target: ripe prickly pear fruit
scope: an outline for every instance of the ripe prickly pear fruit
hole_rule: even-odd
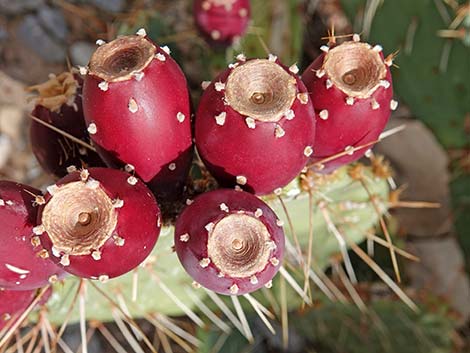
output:
[[[42,258],[43,250],[37,237],[32,233],[36,224],[38,205],[44,201],[40,191],[25,185],[8,181],[0,181],[0,288],[15,290],[28,290],[35,289],[56,281],[66,274],[60,268],[51,262]]]
[[[30,87],[29,91],[37,91],[39,95],[36,100],[36,105],[32,113],[33,116],[83,141],[89,143],[89,136],[87,131],[83,114],[81,92],[83,82],[79,76],[70,72],[65,72],[57,76],[53,74],[47,82]],[[49,173],[61,178],[67,174],[67,168],[72,165],[78,168],[90,166],[91,167],[104,165],[97,153],[86,148],[33,119],[30,128],[30,138],[33,152],[42,168]]]
[[[263,286],[268,285],[279,269],[284,250],[284,236],[282,225],[270,207],[255,196],[246,192],[227,189],[220,189],[199,195],[181,214],[177,220],[175,228],[175,249],[180,260],[186,270],[196,282],[209,289],[221,294],[232,295],[239,295],[255,291]]]
[[[211,43],[228,46],[244,35],[248,26],[250,18],[250,0],[195,0],[193,13],[196,25],[203,36]]]
[[[302,78],[309,92],[318,116],[316,136],[313,142],[314,155],[312,161],[316,162],[340,153],[351,150],[347,155],[331,160],[315,168],[319,171],[328,173],[363,156],[371,146],[366,147],[355,152],[351,149],[359,146],[370,143],[378,139],[389,118],[391,111],[396,108],[396,103],[393,99],[392,79],[388,61],[384,59],[381,46],[377,45],[373,47],[366,43],[360,42],[356,34],[353,40],[337,45],[322,47],[324,53],[317,58],[303,73]]]
[[[145,260],[153,248],[158,238],[161,224],[160,211],[151,191],[138,179],[122,171],[104,168],[92,168],[92,169],[73,172],[48,188],[48,192],[45,196],[46,203],[40,206],[38,217],[38,225],[34,231],[39,237],[43,246],[47,251],[48,257],[63,267],[65,271],[84,278],[98,279],[102,281],[124,274],[136,267]]]
[[[172,198],[173,194],[183,189],[190,168],[192,157],[191,115],[189,95],[185,76],[176,62],[171,58],[167,47],[161,48],[157,46],[146,37],[144,30],[140,30],[138,35],[125,36],[100,46],[92,56],[84,82],[83,95],[83,106],[89,133],[99,153],[109,166],[120,167],[127,165],[154,191],[158,198]]]
[[[36,294],[36,290],[15,291],[11,290],[0,289],[0,330],[4,328],[7,325],[11,326],[13,323],[31,303],[34,299]]]
[[[198,151],[206,166],[213,176],[224,186],[238,185],[248,191],[258,194],[267,194],[289,183],[303,169],[312,153],[312,148],[315,138],[315,112],[304,85],[296,74],[298,68],[294,65],[288,69],[280,64],[272,54],[269,59],[257,59],[245,61],[244,56],[239,56],[238,61],[218,76],[206,89],[201,99],[195,121],[195,140]]]

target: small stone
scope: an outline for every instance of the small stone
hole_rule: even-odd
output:
[[[105,11],[112,12],[119,12],[123,10],[126,4],[126,0],[86,0],[89,2],[100,9]]]
[[[41,25],[38,17],[31,15],[26,15],[21,21],[17,28],[16,32],[18,37],[23,43],[23,45],[29,48],[38,55],[45,61],[49,63],[62,63],[66,58],[66,52],[65,47],[52,38]]]
[[[95,47],[92,43],[83,41],[74,42],[70,47],[69,51],[71,60],[73,65],[78,65],[85,66],[89,63],[91,56],[95,51]]]
[[[41,25],[53,36],[57,39],[62,41],[65,40],[69,33],[66,21],[65,20],[62,11],[56,8],[51,7],[46,5],[39,8],[38,14],[38,18]]]

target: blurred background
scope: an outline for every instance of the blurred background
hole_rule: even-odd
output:
[[[187,76],[194,102],[199,99],[201,82],[212,79],[240,50],[250,57],[265,57],[267,48],[289,66],[296,62],[302,71],[319,54],[329,30],[339,36],[357,33],[372,44],[381,43],[385,54],[397,52],[396,66],[393,70],[395,95],[401,104],[390,120],[390,127],[406,125],[403,131],[380,142],[374,150],[390,161],[402,201],[438,202],[441,208],[433,209],[417,207],[394,210],[388,223],[395,243],[420,258],[420,262],[400,261],[404,279],[402,286],[419,306],[419,313],[409,310],[370,269],[351,254],[359,282],[356,289],[365,305],[375,315],[367,314],[351,300],[336,302],[323,298],[310,307],[290,310],[289,343],[283,342],[279,327],[275,336],[268,332],[255,314],[248,315],[256,342],[250,346],[242,335],[233,333],[220,343],[218,334],[209,329],[196,329],[184,318],[178,319],[201,340],[197,352],[294,352],[343,353],[470,352],[470,5],[470,0],[252,0],[252,21],[247,34],[234,48],[213,48],[197,33],[192,16],[192,1],[185,0],[0,0],[0,177],[42,187],[51,183],[53,179],[42,172],[31,152],[28,135],[29,115],[33,106],[27,87],[47,80],[50,73],[58,74],[76,65],[85,66],[96,47],[96,39],[110,40],[121,34],[133,33],[142,26],[159,45],[168,45]],[[88,352],[114,352],[104,338],[97,337],[89,342]],[[393,273],[387,250],[376,252],[375,259],[387,273]],[[80,345],[80,333],[71,326],[64,338],[75,351]],[[132,350],[113,322],[105,324],[128,351]],[[184,351],[177,343],[169,345],[174,352]],[[336,275],[327,269],[334,282]]]

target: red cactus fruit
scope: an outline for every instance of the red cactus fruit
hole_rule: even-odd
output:
[[[341,166],[356,160],[363,156],[371,146],[366,147],[354,152],[353,148],[370,143],[378,139],[386,124],[392,110],[396,108],[396,103],[393,99],[392,81],[389,67],[391,60],[384,60],[381,47],[377,45],[373,47],[366,43],[359,42],[359,38],[356,34],[353,40],[337,45],[322,47],[324,53],[315,60],[303,73],[302,78],[309,91],[318,117],[315,141],[313,143],[314,155],[311,161],[316,162],[340,153],[350,151],[347,155],[333,159],[315,168],[321,172],[328,173]]]
[[[142,28],[137,35],[125,36],[100,46],[92,56],[84,83],[83,94],[83,104],[88,130],[101,156],[109,166],[116,167],[128,165],[154,191],[158,198],[170,198],[183,189],[190,168],[192,157],[191,113],[189,96],[186,79],[178,64],[171,58],[168,47],[159,48],[147,38],[145,32]]]
[[[231,295],[240,295],[254,291],[265,285],[268,285],[279,269],[284,250],[284,235],[281,223],[269,206],[255,196],[246,192],[227,189],[221,189],[199,195],[180,215],[175,225],[175,249],[180,260],[186,270],[196,282],[209,289],[222,294]]]
[[[37,91],[39,95],[36,101],[36,105],[32,113],[33,116],[89,144],[89,136],[87,131],[83,114],[81,94],[82,79],[77,75],[70,72],[65,72],[57,76],[53,74],[47,82],[30,87],[28,91]],[[61,177],[66,176],[68,166],[84,167],[105,166],[97,153],[77,143],[37,121],[33,120],[30,127],[30,138],[33,152],[42,168],[48,173]]]
[[[11,326],[13,323],[32,302],[34,299],[36,294],[36,290],[21,291],[17,291],[0,289],[0,330],[4,328],[7,325]]]
[[[44,202],[40,191],[25,185],[8,181],[0,181],[0,288],[19,290],[29,290],[38,288],[54,282],[63,277],[65,273],[57,266],[51,262],[42,258],[43,250],[39,243],[39,239],[33,235],[33,230],[36,224],[38,204]]]
[[[196,25],[203,36],[211,43],[222,45],[230,45],[245,34],[250,18],[250,0],[195,0],[193,12]]]
[[[104,168],[94,168],[72,173],[48,188],[48,192],[45,197],[46,203],[40,206],[38,217],[38,225],[34,230],[47,252],[48,257],[60,265],[68,272],[84,278],[98,279],[102,281],[122,275],[139,265],[149,254],[157,241],[160,230],[160,210],[150,190],[138,179],[122,171]]]
[[[231,186],[237,184],[246,190],[258,194],[267,194],[289,183],[305,166],[312,152],[315,134],[315,116],[314,109],[304,85],[296,74],[298,70],[295,64],[288,69],[280,64],[272,54],[269,59],[257,59],[246,61],[243,56],[238,56],[238,62],[232,65],[215,79],[206,89],[201,99],[195,121],[195,138],[198,152],[209,170],[222,185]]]

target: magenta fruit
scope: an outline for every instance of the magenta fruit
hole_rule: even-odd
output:
[[[268,285],[279,269],[284,250],[284,235],[281,223],[269,206],[255,196],[246,192],[227,189],[220,189],[199,195],[181,214],[177,220],[175,228],[175,248],[178,256],[185,269],[196,282],[209,289],[222,294],[231,295],[239,295],[255,291],[263,286]]]
[[[250,0],[195,0],[193,12],[196,25],[203,36],[211,43],[222,45],[230,45],[245,34],[250,18]]]
[[[38,225],[35,229],[50,259],[59,264],[68,272],[84,278],[98,279],[102,281],[119,276],[133,269],[145,260],[153,248],[159,236],[161,221],[159,208],[149,189],[138,179],[122,171],[104,168],[94,168],[72,173],[48,188],[48,192],[45,197],[46,203],[40,206],[38,217]]]
[[[171,58],[167,47],[160,48],[150,41],[142,28],[137,35],[121,37],[109,43],[101,45],[92,56],[83,88],[83,104],[88,130],[99,153],[110,167],[121,167],[127,165],[155,192],[158,198],[171,197],[173,193],[182,190],[188,174],[192,158],[191,116],[189,95],[186,80],[178,64]]]
[[[396,102],[392,100],[393,95],[392,82],[389,66],[390,62],[384,60],[381,47],[377,45],[373,47],[366,43],[359,42],[359,37],[355,35],[354,40],[330,47],[323,46],[324,53],[313,62],[303,73],[302,78],[308,89],[318,116],[316,135],[313,145],[315,153],[311,161],[316,162],[343,152],[349,153],[317,166],[317,171],[330,172],[343,165],[359,159],[372,145],[353,152],[353,148],[368,144],[378,139],[386,124],[391,112],[396,106]]]
[[[57,76],[52,75],[49,81],[29,88],[30,91],[35,91],[39,93],[32,115],[41,120],[89,144],[89,136],[87,131],[83,114],[81,92],[82,80],[76,75],[70,72],[65,72]],[[33,120],[30,127],[30,138],[33,152],[42,168],[48,173],[60,177],[67,175],[67,168],[72,165],[78,168],[90,166],[91,167],[104,165],[97,153],[90,150],[42,124]]]
[[[6,181],[0,181],[0,288],[19,290],[28,290],[35,289],[56,281],[66,274],[60,268],[51,262],[42,258],[43,250],[37,237],[32,233],[36,224],[38,204],[43,202],[40,191],[22,184]]]
[[[315,134],[315,116],[314,109],[304,85],[296,74],[298,68],[294,65],[288,69],[282,66],[272,54],[268,60],[258,59],[246,61],[242,55],[238,57],[239,61],[220,74],[206,89],[201,99],[195,121],[195,140],[200,155],[211,174],[224,186],[238,185],[248,191],[258,194],[267,194],[289,183],[303,169],[312,153]]]
[[[12,320],[16,320],[19,315],[21,315],[24,310],[31,304],[34,299],[36,294],[36,290],[22,291],[17,291],[0,289],[0,330],[4,328],[7,325],[11,326],[13,324]]]

